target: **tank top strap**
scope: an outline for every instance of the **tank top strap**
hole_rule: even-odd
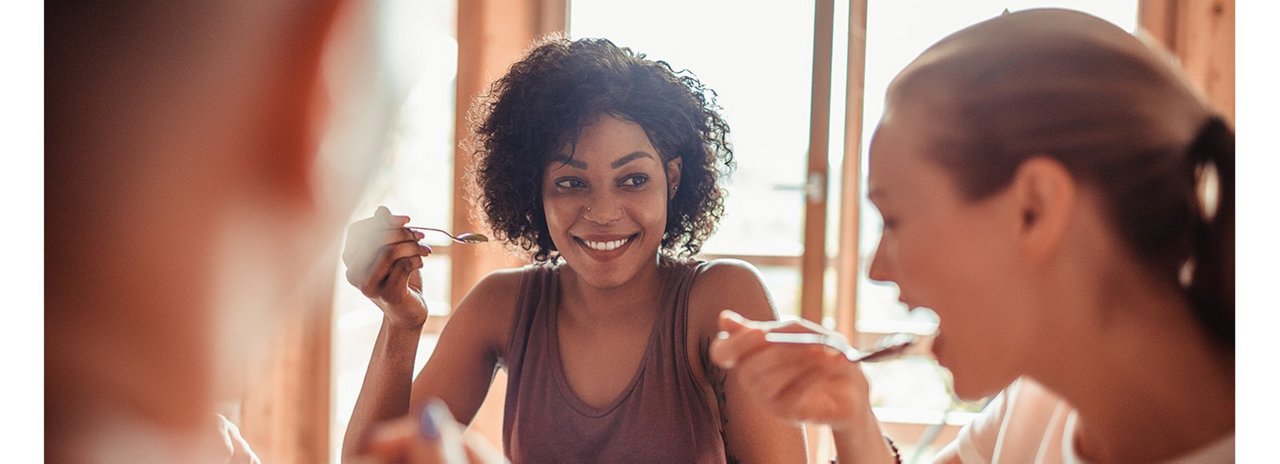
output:
[[[671,262],[672,269],[667,278],[667,298],[663,307],[671,309],[663,312],[671,319],[663,322],[669,329],[671,349],[668,353],[674,353],[672,357],[677,371],[683,374],[688,385],[698,388],[696,377],[689,362],[688,341],[689,311],[689,298],[696,278],[708,263],[701,260],[683,260]]]
[[[505,367],[519,367],[509,365],[510,360],[523,359],[529,339],[537,321],[545,318],[547,310],[554,301],[557,285],[555,281],[557,264],[544,263],[525,266],[525,271],[522,276],[516,306],[511,318],[508,341],[502,362]]]

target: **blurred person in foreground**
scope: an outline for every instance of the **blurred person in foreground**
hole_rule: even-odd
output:
[[[941,319],[931,351],[953,375],[956,395],[968,399],[1000,393],[936,458],[942,462],[1149,462],[1214,463],[1234,461],[1234,134],[1167,56],[1113,25],[1083,13],[1053,9],[1016,12],[968,27],[934,44],[897,76],[887,91],[886,110],[870,146],[869,196],[884,217],[884,232],[869,271],[872,280],[896,283],[908,308],[931,307]],[[831,425],[841,462],[894,462],[897,451],[883,437],[868,400],[868,384],[859,366],[820,346],[770,344],[763,336],[770,331],[835,333],[814,325],[753,322],[726,311],[721,318],[722,338],[712,347],[713,360],[747,379],[753,397],[784,418]]]
[[[47,5],[46,252],[45,452],[48,462],[253,462],[257,460],[232,423],[213,414],[216,401],[235,397],[244,366],[274,333],[279,308],[295,305],[311,285],[331,285],[331,269],[315,258],[335,247],[344,223],[376,161],[378,134],[337,117],[382,104],[363,92],[371,84],[358,52],[367,42],[363,4],[335,0],[257,2],[61,2]],[[380,444],[381,456],[394,456],[400,450],[440,449],[440,443],[402,438],[391,423]],[[421,462],[439,461],[441,454],[422,453]]]

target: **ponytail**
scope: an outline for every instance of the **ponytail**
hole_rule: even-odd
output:
[[[1203,127],[1188,149],[1188,161],[1194,170],[1197,186],[1193,199],[1193,209],[1198,212],[1194,236],[1191,279],[1185,288],[1196,317],[1217,341],[1227,346],[1235,346],[1235,311],[1234,248],[1235,226],[1234,220],[1235,144],[1234,133],[1220,117],[1213,116]],[[1213,173],[1217,186],[1204,194],[1198,186]]]

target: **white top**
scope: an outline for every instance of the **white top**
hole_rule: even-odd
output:
[[[1075,410],[1063,400],[1032,380],[1022,377],[1000,394],[969,424],[963,427],[955,441],[947,445],[939,454],[940,460],[956,459],[963,464],[1034,463],[1039,464],[1083,464],[1087,462],[1076,453],[1073,439],[1076,420]],[[1235,461],[1235,431],[1203,447],[1166,462],[1180,464],[1231,463]]]

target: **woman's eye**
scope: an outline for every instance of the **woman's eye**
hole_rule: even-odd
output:
[[[564,179],[560,179],[555,182],[555,186],[559,188],[566,189],[574,189],[581,188],[585,187],[585,183],[579,179],[571,178]]]
[[[642,175],[634,175],[628,177],[623,180],[622,185],[628,187],[637,187],[643,185],[649,181],[648,176]]]

